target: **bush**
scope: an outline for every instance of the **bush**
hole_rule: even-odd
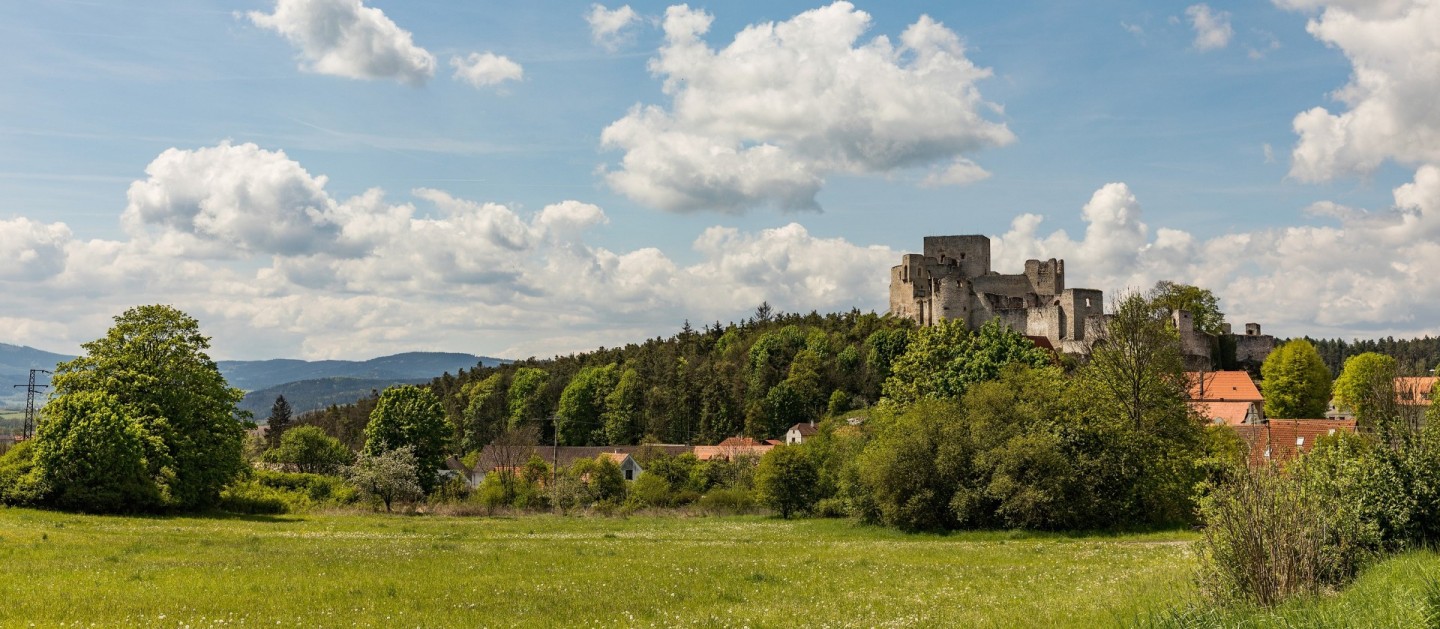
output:
[[[29,505],[38,502],[41,493],[35,477],[31,472],[34,467],[34,440],[29,440],[16,444],[0,456],[0,504],[17,505]]]
[[[741,489],[727,489],[723,488],[713,490],[700,498],[698,503],[701,510],[707,513],[722,515],[744,514],[753,512],[756,507],[755,495],[752,491]]]
[[[838,498],[828,498],[820,500],[816,505],[814,511],[816,516],[823,518],[844,518],[850,516],[844,499]]]
[[[288,473],[258,470],[249,477],[234,483],[222,491],[220,508],[225,511],[253,514],[300,513],[313,509],[353,505],[358,502],[357,490],[339,477],[314,474]]]
[[[1355,538],[1359,531],[1346,518],[1346,511],[1333,494],[1307,490],[1303,479],[1281,473],[1274,468],[1241,471],[1202,500],[1200,512],[1206,524],[1199,548],[1201,567],[1198,579],[1203,591],[1218,602],[1235,599],[1268,607],[1296,594],[1314,594],[1349,581],[1367,558],[1366,545]]]

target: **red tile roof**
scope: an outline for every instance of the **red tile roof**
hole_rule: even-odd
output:
[[[776,446],[767,444],[752,443],[748,445],[725,445],[723,441],[721,446],[695,446],[693,451],[697,459],[704,461],[717,458],[731,460],[743,456],[762,456]]]
[[[1271,462],[1284,463],[1312,450],[1318,438],[1341,431],[1356,432],[1355,420],[1301,419],[1273,419],[1264,424],[1231,426],[1249,446],[1248,461],[1253,467]]]
[[[1189,395],[1190,400],[1221,401],[1245,401],[1263,404],[1263,397],[1249,374],[1244,371],[1216,371],[1212,372],[1186,372],[1190,384]]]
[[[1426,405],[1430,403],[1431,395],[1437,381],[1440,377],[1396,377],[1395,382],[1395,388],[1401,404],[1414,405]]]
[[[1252,423],[1257,423],[1260,416],[1256,403],[1247,401],[1228,402],[1210,401],[1197,401],[1191,400],[1190,406],[1209,423],[1236,425],[1245,424],[1247,419],[1252,419]]]

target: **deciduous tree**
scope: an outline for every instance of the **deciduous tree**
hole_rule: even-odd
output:
[[[1219,308],[1218,298],[1208,289],[1162,280],[1153,287],[1149,298],[1154,305],[1167,311],[1182,310],[1190,312],[1196,330],[1213,335],[1220,335],[1223,331],[1224,315]]]
[[[787,520],[792,514],[808,512],[813,509],[817,499],[818,468],[802,446],[777,446],[762,457],[755,474],[756,489],[764,503],[780,513]]]
[[[372,454],[362,454],[353,466],[346,469],[346,477],[365,498],[381,501],[387,513],[391,511],[393,503],[417,500],[425,494],[418,480],[419,464],[411,446],[404,446]]]
[[[1330,401],[1331,389],[1331,375],[1322,358],[1311,343],[1303,339],[1295,339],[1284,344],[1269,355],[1263,363],[1261,368],[1265,415],[1274,418],[1316,418],[1323,417]]]
[[[264,456],[265,461],[285,465],[297,472],[319,474],[335,474],[352,461],[354,454],[338,440],[331,437],[318,427],[312,426],[298,426],[284,432],[278,447],[267,451]]]
[[[448,425],[438,399],[427,389],[409,385],[390,387],[383,392],[366,428],[366,439],[364,454],[372,456],[401,447],[409,447],[419,466],[419,483],[427,491],[433,488],[437,480],[436,475],[444,460],[445,444],[452,431]]]
[[[118,316],[105,337],[83,345],[84,355],[58,366],[53,381],[54,397],[42,423],[54,423],[39,432],[37,449],[61,452],[99,438],[110,453],[127,462],[117,464],[124,483],[138,482],[131,472],[138,452],[147,489],[121,492],[135,501],[125,508],[198,508],[216,503],[221,489],[246,468],[241,447],[244,431],[237,407],[243,392],[229,387],[208,354],[209,338],[201,334],[196,320],[170,306],[154,305],[133,308]],[[80,489],[67,486],[84,478],[47,467],[64,464],[60,459],[50,458],[36,470],[52,479],[55,495],[79,496]]]

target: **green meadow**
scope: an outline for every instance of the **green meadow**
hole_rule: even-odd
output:
[[[19,509],[0,509],[0,626],[586,626],[729,627],[1074,626],[1234,624],[1268,617],[1254,614],[1219,615],[1190,611],[1193,532],[1079,536],[1008,533],[907,534],[835,520],[784,521],[760,517],[461,517],[348,514],[275,517],[141,517],[91,516]],[[1359,608],[1396,596],[1391,587],[1414,570],[1440,570],[1435,554],[1411,554],[1381,565],[1379,583],[1355,586],[1368,597],[1346,604],[1344,596],[1296,607],[1293,618],[1358,618]],[[1376,620],[1413,621],[1424,617],[1423,592],[1417,591],[1410,606]]]

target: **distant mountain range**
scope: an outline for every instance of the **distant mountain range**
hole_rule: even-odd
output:
[[[453,374],[462,369],[474,369],[477,365],[496,366],[507,360],[461,353],[431,352],[409,352],[362,361],[277,359],[254,361],[219,361],[217,365],[229,384],[248,392],[242,407],[251,411],[259,421],[267,416],[276,396],[283,394],[297,414],[332,404],[352,402],[370,393],[397,384],[409,384],[426,382],[447,372]],[[57,363],[70,360],[74,357],[21,346],[0,343],[0,385],[26,384],[31,368],[53,370]],[[25,389],[5,386],[0,391],[0,408],[24,408]],[[37,384],[49,384],[48,374],[37,374]]]

